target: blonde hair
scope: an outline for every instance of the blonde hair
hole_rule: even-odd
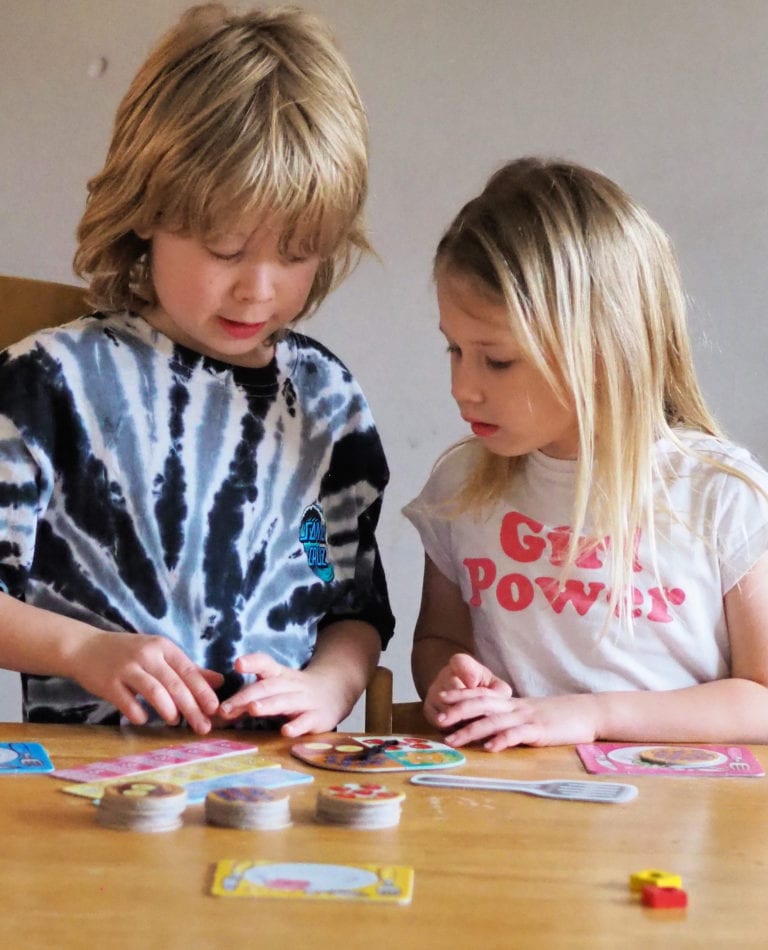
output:
[[[674,432],[687,427],[718,437],[722,434],[706,406],[695,375],[686,326],[685,303],[675,256],[667,235],[626,193],[603,175],[569,162],[524,158],[505,165],[491,177],[482,193],[463,207],[437,246],[435,273],[447,272],[470,280],[473,288],[493,302],[505,304],[514,338],[525,356],[540,370],[564,404],[574,404],[580,430],[571,546],[563,573],[573,566],[589,511],[591,537],[611,539],[611,594],[608,617],[616,610],[631,629],[631,612],[621,592],[630,589],[637,533],[644,532],[655,550],[653,498],[654,442],[665,436],[689,454],[695,454]],[[474,467],[456,503],[457,510],[477,510],[502,496],[520,459],[495,455],[480,444],[474,448]]]
[[[139,311],[156,301],[147,264],[149,241],[138,236],[159,226],[202,237],[253,214],[279,223],[282,249],[298,243],[302,251],[319,253],[322,261],[302,315],[314,309],[370,247],[364,232],[363,209],[367,192],[367,125],[364,110],[349,70],[322,21],[296,8],[284,7],[235,15],[219,3],[191,7],[160,41],[139,70],[118,109],[111,143],[103,170],[88,182],[88,202],[77,232],[79,244],[74,260],[75,273],[89,281],[91,302],[102,309]]]

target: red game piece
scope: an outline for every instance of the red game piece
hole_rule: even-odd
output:
[[[642,892],[642,901],[643,905],[654,908],[683,908],[687,906],[687,894],[685,890],[674,887],[662,887],[651,884],[643,885]]]

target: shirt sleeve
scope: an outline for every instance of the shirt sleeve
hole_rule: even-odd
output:
[[[718,499],[717,520],[717,539],[723,596],[745,576],[768,549],[768,473],[744,450],[738,450],[730,463],[749,480],[733,474],[721,473],[722,484]]]
[[[395,619],[391,610],[385,574],[376,537],[385,488],[389,479],[389,471],[383,449],[376,428],[371,423],[345,435],[335,446],[328,474],[323,481],[323,502],[328,510],[341,510],[353,504],[358,510],[354,531],[342,530],[338,536],[329,537],[329,541],[337,550],[351,553],[341,557],[342,561],[352,558],[353,562],[345,572],[347,579],[341,584],[331,607],[318,622],[318,631],[341,619],[355,619],[369,623],[376,629],[384,649],[394,633]]]
[[[453,583],[459,584],[459,575],[453,550],[452,533],[451,501],[456,497],[465,479],[467,466],[465,454],[459,446],[441,458],[435,466],[420,494],[403,508],[403,514],[412,523],[419,533],[425,552],[444,576]]]

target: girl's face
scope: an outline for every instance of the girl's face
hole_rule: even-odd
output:
[[[150,324],[173,340],[200,353],[231,364],[249,367],[262,367],[269,363],[273,354],[272,335],[292,322],[304,308],[320,262],[319,256],[282,256],[278,248],[280,233],[276,228],[263,225],[233,230],[205,240],[158,228],[145,237],[151,238],[151,272],[158,304],[143,315]]]
[[[451,362],[452,393],[463,418],[491,452],[504,457],[522,456],[538,449],[549,456],[563,459],[576,457],[578,446],[578,422],[573,404],[563,405],[539,370],[523,356],[510,328],[506,307],[490,301],[478,293],[467,279],[444,270],[436,279],[441,331],[447,339]]]

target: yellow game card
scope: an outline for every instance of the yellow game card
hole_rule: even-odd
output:
[[[225,897],[255,897],[334,900],[354,900],[404,904],[411,903],[414,873],[412,868],[403,866],[363,865],[341,865],[321,863],[278,863],[270,861],[247,861],[221,860],[216,864],[211,894]]]

